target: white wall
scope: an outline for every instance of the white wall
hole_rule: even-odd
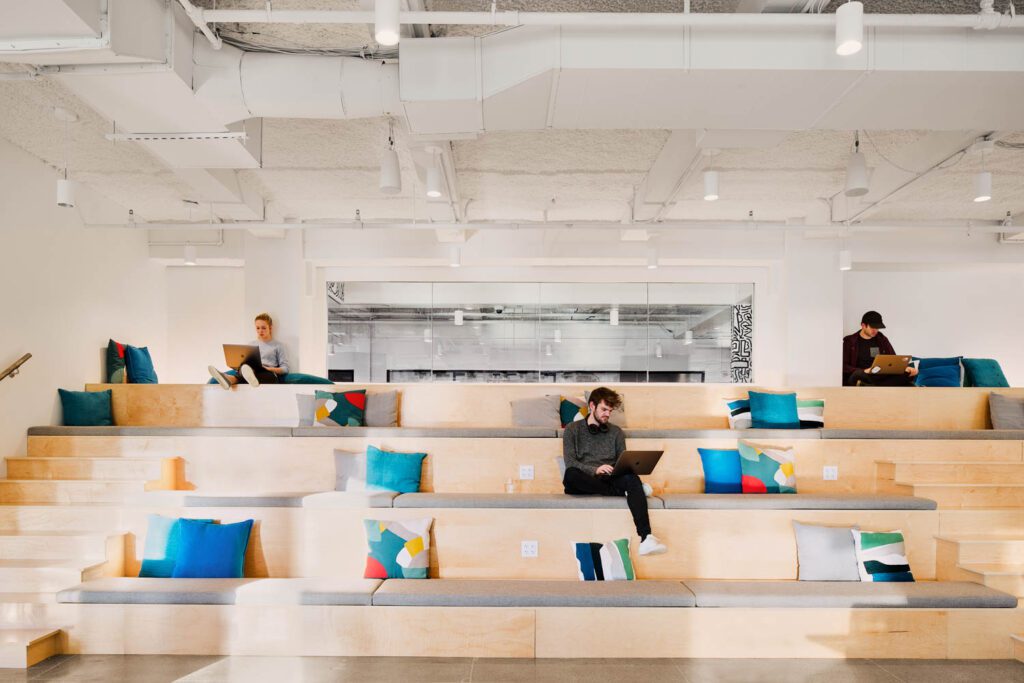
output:
[[[861,315],[869,309],[881,312],[887,327],[885,331],[897,352],[929,357],[962,356],[997,359],[1011,385],[1024,387],[1024,267],[998,267],[909,272],[849,271],[844,277],[844,329],[846,334],[858,330]]]
[[[36,425],[59,424],[61,417],[57,387],[80,390],[85,383],[102,381],[102,349],[110,338],[150,349],[158,376],[166,368],[166,331],[164,267],[148,259],[146,233],[84,229],[75,210],[55,207],[55,172],[16,147],[0,139],[0,347],[0,366],[5,367],[26,352],[34,354],[19,376],[0,382],[0,456],[24,454],[26,428]]]
[[[167,327],[168,359],[161,380],[170,383],[200,383],[209,380],[207,366],[224,367],[224,359],[222,347],[223,343],[247,343],[255,338],[253,324],[245,312],[245,273],[242,268],[220,267],[177,267],[167,267]]]

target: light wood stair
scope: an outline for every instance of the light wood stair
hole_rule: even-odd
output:
[[[11,532],[0,530],[0,558],[35,560],[74,559],[106,559],[110,553],[109,543],[124,544],[124,534],[111,535],[103,533],[83,532],[45,531],[26,532],[18,531]]]
[[[1024,634],[1013,634],[1011,637],[1013,648],[1013,657],[1019,661],[1024,662]]]
[[[0,668],[25,669],[62,652],[63,632],[59,629],[47,629],[0,629]]]
[[[85,457],[35,457],[7,458],[7,477],[13,480],[101,480],[116,481],[147,480],[159,477],[161,464],[159,458],[113,457],[107,458]]]
[[[0,592],[11,593],[22,593],[37,592],[54,593],[87,580],[117,575],[106,561],[98,561],[94,559],[38,560],[12,559],[1,559],[0,564]]]
[[[1016,535],[983,535],[937,536],[936,576],[937,580],[949,580],[972,581],[1020,597],[1024,597],[1024,533]]]
[[[0,500],[9,505],[27,505],[52,503],[70,504],[121,503],[144,490],[145,481],[123,480],[9,480],[0,480]]]
[[[992,509],[1024,507],[1024,484],[944,483],[927,483],[921,484],[901,481],[897,480],[891,488],[892,493],[922,497],[936,501],[940,509],[962,509],[977,508]]]
[[[1024,484],[1024,462],[962,461],[915,461],[877,460],[875,465],[879,481],[908,482],[915,484],[943,483],[954,484]]]

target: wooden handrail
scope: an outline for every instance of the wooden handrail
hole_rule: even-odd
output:
[[[4,370],[0,375],[0,381],[9,377],[13,377],[17,375],[21,366],[33,356],[29,353],[27,353]]]

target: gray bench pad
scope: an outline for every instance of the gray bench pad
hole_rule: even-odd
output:
[[[900,583],[789,581],[727,581],[687,579],[684,584],[695,594],[697,607],[744,608],[928,608],[938,609],[959,608],[1016,608],[1017,597],[971,582],[914,582]]]
[[[1024,440],[1024,430],[867,430],[845,429],[822,429],[822,439],[841,439],[856,440],[873,439],[896,440]]]
[[[61,603],[122,604],[293,605],[370,605],[373,592],[380,586],[381,581],[376,579],[315,578],[229,579],[184,579],[114,577],[92,580],[59,592],[56,599]]]
[[[651,580],[585,582],[581,581],[483,580],[444,579],[429,580],[388,579],[373,595],[373,604],[385,606],[526,607],[695,607],[694,595],[679,581]]]
[[[664,493],[659,496],[664,502],[666,509],[778,509],[801,510],[936,510],[936,501],[919,497],[875,494],[870,495],[836,494],[715,494],[691,493]]]
[[[440,438],[554,438],[558,435],[556,429],[540,428],[523,428],[503,427],[481,428],[451,428],[443,427],[431,428],[409,427],[298,427],[291,430],[293,437],[350,437],[354,438],[393,437]]]
[[[763,440],[782,439],[790,440],[799,439],[806,439],[817,440],[821,438],[822,429],[817,428],[796,430],[762,429],[736,430],[732,429],[706,429],[702,430],[690,429],[640,429],[624,428],[624,433],[627,438],[697,439],[759,439]],[[564,429],[559,431],[564,434]]]
[[[490,493],[411,493],[398,495],[393,502],[395,508],[506,508],[529,509],[624,509],[628,507],[625,497],[601,496],[580,496],[564,494],[512,494]],[[664,505],[660,497],[647,497],[648,509],[663,509]]]
[[[46,426],[37,426],[28,428],[28,436],[159,436],[178,437],[183,436],[226,437],[291,437],[293,430],[289,427],[186,427],[122,426],[88,427]]]

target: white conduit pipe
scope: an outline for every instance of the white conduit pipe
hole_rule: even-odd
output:
[[[835,25],[835,16],[831,14],[743,14],[721,13],[629,13],[595,12],[567,13],[505,11],[500,12],[404,11],[399,14],[401,24],[529,26],[683,27],[746,28],[780,28],[831,27]],[[190,17],[204,24],[212,23],[364,24],[372,24],[375,20],[373,11],[284,10],[205,10],[196,7]],[[870,14],[864,16],[864,27],[901,28],[974,28],[979,29],[1024,28],[1024,15],[1014,17],[1000,14],[948,15],[918,15]]]

